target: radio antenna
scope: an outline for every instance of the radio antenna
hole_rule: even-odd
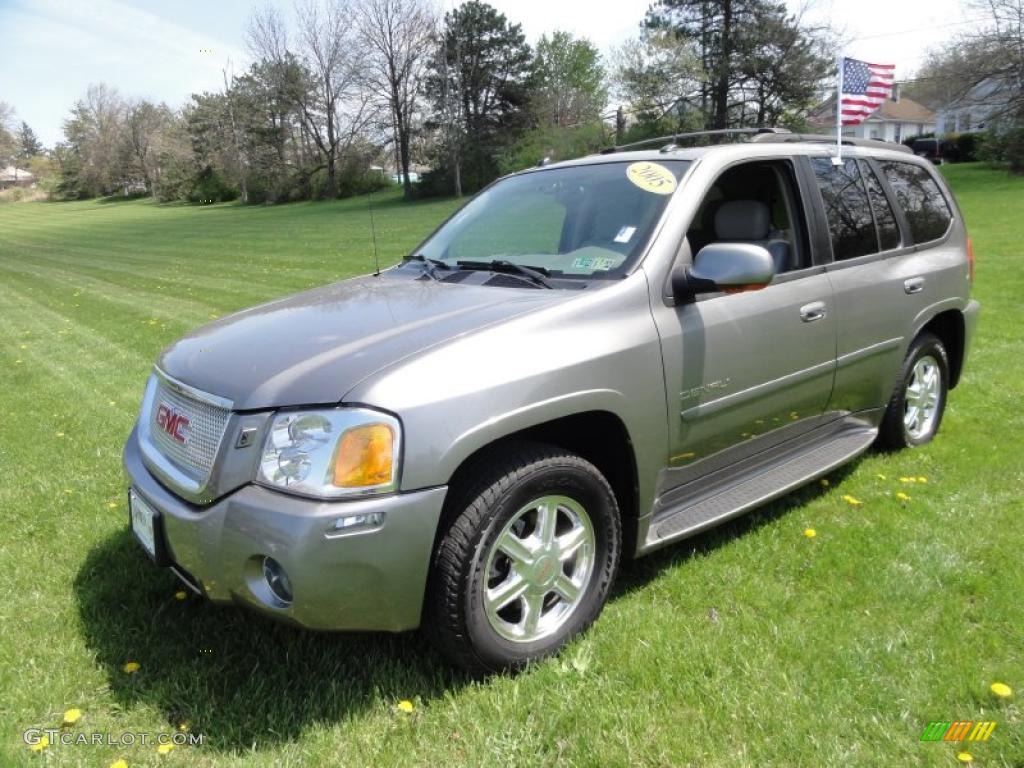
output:
[[[379,276],[380,274],[379,260],[375,228],[374,215],[372,201],[374,191],[371,191],[368,197],[368,205],[371,229],[372,244],[373,248],[374,263],[375,267],[374,276]]]

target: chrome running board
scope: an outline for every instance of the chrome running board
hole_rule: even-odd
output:
[[[735,467],[730,473],[731,477],[712,485],[695,481],[693,485],[702,486],[672,505],[655,511],[640,553],[646,553],[669,543],[698,533],[783,495],[827,473],[865,451],[875,440],[878,429],[861,425],[846,428],[823,439],[807,441],[801,448],[755,465],[738,475]]]

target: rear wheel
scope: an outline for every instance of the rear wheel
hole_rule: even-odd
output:
[[[913,342],[901,370],[897,385],[889,404],[880,429],[879,441],[885,448],[898,449],[920,445],[931,441],[939,429],[946,402],[948,387],[948,356],[940,339],[932,333],[923,333]]]
[[[558,651],[567,641],[587,628],[602,610],[620,558],[621,529],[615,495],[598,469],[580,457],[550,446],[520,443],[480,457],[465,475],[478,479],[451,489],[454,514],[449,520],[436,550],[424,622],[440,651],[458,665],[477,673],[517,668]]]

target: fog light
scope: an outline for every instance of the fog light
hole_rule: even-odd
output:
[[[293,599],[292,586],[281,564],[272,558],[265,556],[262,561],[262,570],[264,579],[268,587],[275,598],[286,605],[290,605]]]
[[[327,531],[328,535],[335,534],[356,532],[356,531],[379,528],[383,525],[385,518],[385,514],[382,510],[377,512],[351,514],[336,519]]]

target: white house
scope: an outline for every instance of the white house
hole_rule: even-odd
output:
[[[892,97],[884,102],[870,117],[857,126],[847,126],[842,129],[843,136],[854,138],[870,138],[899,143],[910,137],[936,131],[936,114],[916,101],[901,96],[899,84],[895,84]],[[836,121],[836,98],[833,94],[828,100],[812,112],[807,120],[815,130],[824,133],[831,133],[835,131]]]
[[[27,187],[32,185],[34,181],[34,175],[27,171],[13,166],[8,166],[4,168],[0,168],[0,189],[4,189],[15,186],[23,187]]]
[[[1013,86],[1001,82],[995,78],[988,78],[970,89],[961,97],[943,106],[936,110],[936,133],[941,136],[952,133],[972,133],[986,130],[992,117],[1005,109],[1012,95],[1011,91]]]

